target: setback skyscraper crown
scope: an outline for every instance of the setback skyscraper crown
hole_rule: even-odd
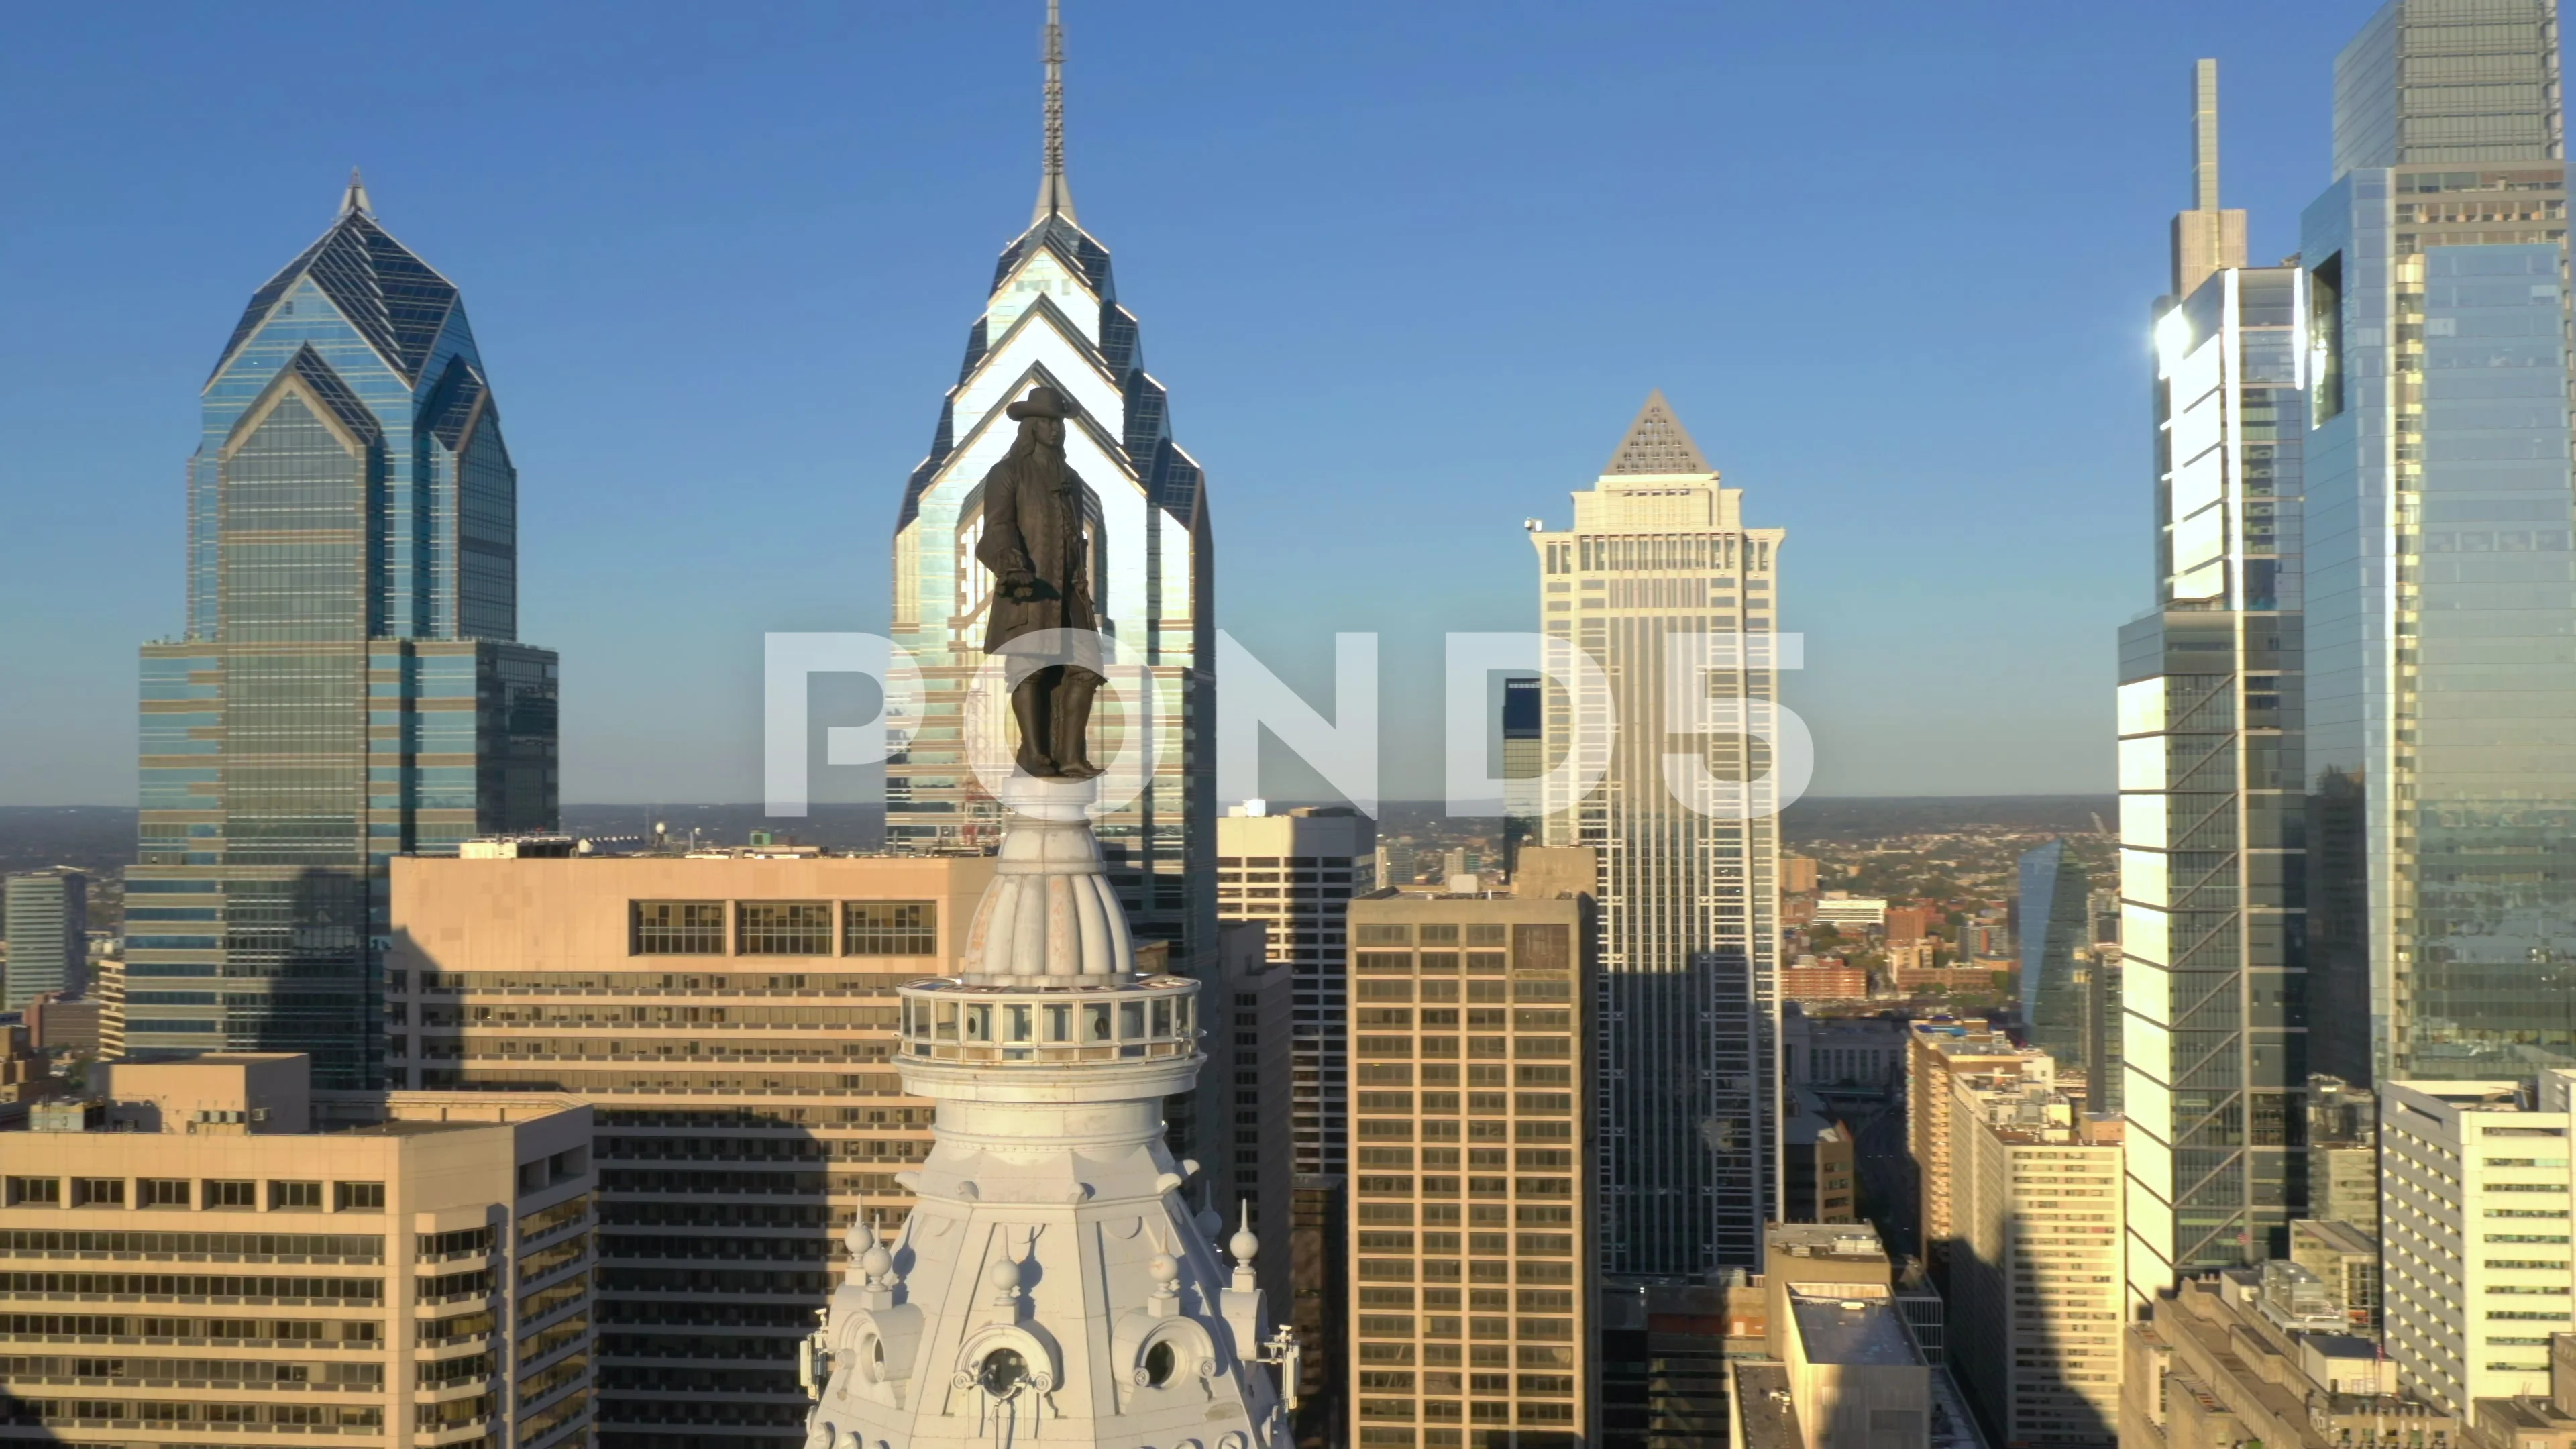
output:
[[[319,1085],[343,1089],[380,1084],[382,1019],[375,957],[384,928],[383,865],[396,853],[445,854],[476,834],[552,828],[556,818],[555,656],[517,643],[516,474],[458,289],[379,225],[363,181],[353,173],[327,231],[251,295],[203,388],[201,442],[189,468],[188,601],[184,640],[143,649],[140,863],[127,877],[151,926],[128,935],[130,1002],[127,1048],[139,1057],[234,1049],[309,1051]]]
[[[1002,250],[926,456],[907,481],[896,521],[892,633],[923,669],[923,711],[888,764],[888,847],[906,853],[989,847],[998,837],[1001,809],[967,764],[965,740],[1004,735],[1008,701],[976,690],[990,603],[988,579],[973,557],[984,526],[984,481],[1016,435],[1009,407],[1043,386],[1069,400],[1064,461],[1086,486],[1082,503],[1095,546],[1090,575],[1101,630],[1120,651],[1094,719],[1093,759],[1106,763],[1140,737],[1154,749],[1142,796],[1097,820],[1113,889],[1143,939],[1169,942],[1176,972],[1211,969],[1215,942],[1212,533],[1202,470],[1170,434],[1165,388],[1145,370],[1138,319],[1119,302],[1107,249],[1077,222],[1066,175],[1062,119],[1062,33],[1052,4],[1045,39],[1044,122],[1040,188],[1029,226]]]

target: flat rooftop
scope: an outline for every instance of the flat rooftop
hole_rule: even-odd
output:
[[[2325,1358],[2347,1360],[2376,1360],[2380,1354],[2380,1345],[2368,1337],[2357,1335],[2329,1333],[2310,1333],[2301,1336],[2303,1344]]]
[[[491,1120],[396,1120],[346,1124],[326,1124],[314,1135],[399,1137],[422,1136],[489,1128],[508,1124]]]
[[[2358,1256],[2377,1257],[2378,1243],[2375,1236],[2353,1225],[2336,1220],[2306,1219],[2299,1222],[2301,1233],[2334,1252]]]
[[[1865,1223],[1849,1224],[1772,1224],[1766,1227],[1766,1240],[1771,1249],[1793,1256],[1826,1258],[1841,1257],[1860,1259],[1885,1256],[1883,1245],[1872,1225]]]
[[[1744,1432],[1743,1449],[1803,1449],[1804,1441],[1794,1407],[1786,1365],[1773,1362],[1737,1361],[1732,1365],[1735,1391]]]
[[[2511,1430],[2555,1431],[2563,1433],[2576,1429],[2576,1418],[2561,1413],[2547,1400],[2519,1398],[2477,1400],[2478,1415],[2490,1425],[2500,1423]]]
[[[1809,1362],[1850,1366],[1918,1366],[1922,1361],[1890,1299],[1811,1297],[1800,1293],[1792,1299],[1791,1308]]]

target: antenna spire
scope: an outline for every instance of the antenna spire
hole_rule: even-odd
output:
[[[2193,210],[2219,211],[2218,61],[2205,57],[2195,62],[2193,82],[2193,155],[2192,176]]]
[[[2218,61],[2209,57],[2194,62],[2192,88],[2191,207],[2175,216],[2172,228],[2172,298],[2185,298],[2213,272],[2246,265],[2245,211],[2221,207],[2219,172]]]
[[[1078,222],[1065,173],[1063,153],[1062,78],[1063,50],[1059,0],[1049,0],[1044,39],[1045,82],[1044,91],[1044,151],[1042,183],[1032,217],[1032,226],[1043,222],[1051,215],[1061,215],[1067,222]]]
[[[340,212],[344,216],[354,212],[373,217],[371,201],[359,168],[353,165]]]

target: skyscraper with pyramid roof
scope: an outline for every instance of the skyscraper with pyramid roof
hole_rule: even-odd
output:
[[[1727,1267],[1759,1268],[1764,1219],[1776,1213],[1778,806],[1771,740],[1779,738],[1776,563],[1785,532],[1745,525],[1741,490],[1726,488],[1658,391],[1647,399],[1591,489],[1575,493],[1571,528],[1531,531],[1541,568],[1542,626],[1552,649],[1574,649],[1601,669],[1600,694],[1547,686],[1545,761],[1578,760],[1600,774],[1588,790],[1552,775],[1544,790],[1544,843],[1596,848],[1600,921],[1594,1137],[1601,1269],[1613,1279],[1693,1278]]]
[[[1051,11],[1046,33],[1046,105],[1041,185],[1027,229],[1001,251],[983,309],[972,324],[958,378],[943,399],[932,448],[907,481],[895,526],[891,633],[923,668],[924,705],[887,764],[889,848],[920,853],[989,847],[998,836],[1000,808],[965,758],[974,731],[1000,729],[1000,698],[974,689],[986,627],[986,572],[973,559],[982,524],[981,483],[1015,436],[1005,409],[1040,384],[1057,389],[1082,409],[1067,429],[1066,459],[1085,483],[1095,545],[1091,578],[1103,633],[1115,640],[1132,701],[1104,690],[1096,713],[1094,758],[1107,763],[1132,724],[1152,736],[1154,762],[1138,798],[1097,820],[1113,884],[1140,937],[1169,943],[1172,969],[1197,974],[1211,960],[1216,940],[1212,540],[1204,474],[1172,437],[1163,385],[1145,370],[1138,319],[1118,301],[1108,251],[1079,224],[1064,165],[1060,30]]]
[[[127,1051],[138,1057],[247,1049],[311,1052],[317,1088],[384,1086],[380,965],[386,927],[385,864],[396,853],[450,854],[476,834],[553,829],[557,816],[556,656],[517,642],[516,478],[492,392],[457,288],[384,230],[354,172],[333,225],[249,299],[202,392],[202,441],[189,466],[185,633],[142,649],[140,863],[127,874]]]

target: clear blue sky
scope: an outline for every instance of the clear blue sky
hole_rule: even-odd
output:
[[[1535,577],[1520,519],[1563,521],[1647,390],[1660,385],[1757,522],[1787,527],[1784,624],[1807,633],[1809,668],[1789,692],[1816,732],[1823,794],[2109,791],[2114,630],[2148,599],[2147,306],[2164,284],[2166,220],[2186,199],[2189,62],[2221,58],[2226,204],[2251,208],[2254,259],[2281,256],[2327,171],[2331,58],[2376,0],[2147,4],[1567,5],[1316,0],[1290,7],[1067,0],[1070,172],[1085,224],[1110,247],[1182,440],[1209,468],[1224,626],[1320,699],[1335,628],[1385,634],[1387,797],[1435,795],[1440,632],[1535,627]],[[348,166],[363,163],[384,224],[464,289],[522,475],[522,636],[563,653],[567,800],[755,800],[762,631],[883,627],[891,523],[1001,246],[1024,224],[1038,169],[1039,0],[971,4],[38,6],[13,12],[0,81],[0,804],[131,801],[135,645],[180,624],[181,481],[203,379],[247,295],[329,223]]]

